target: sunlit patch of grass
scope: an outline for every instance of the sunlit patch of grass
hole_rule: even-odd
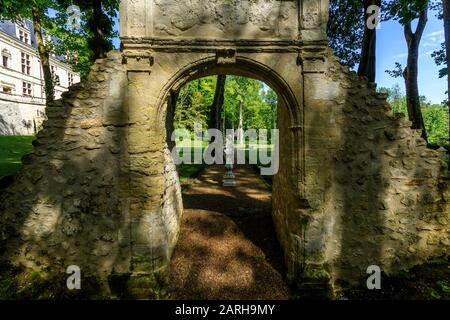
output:
[[[35,138],[34,136],[0,136],[0,177],[17,174],[16,173],[20,170],[22,166],[21,158],[25,155],[31,153],[32,149],[33,149],[32,142]]]

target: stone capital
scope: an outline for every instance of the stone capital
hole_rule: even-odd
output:
[[[326,68],[326,57],[325,50],[318,48],[313,49],[306,49],[301,52],[298,57],[299,64],[303,66],[303,73],[324,73]]]
[[[150,72],[154,62],[154,58],[150,52],[146,51],[137,51],[125,50],[123,56],[123,63],[126,64],[128,72]]]
[[[236,62],[236,49],[220,49],[216,51],[216,58],[217,64],[235,64]]]

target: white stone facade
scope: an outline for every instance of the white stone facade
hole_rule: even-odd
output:
[[[36,47],[31,21],[26,20],[22,23],[0,22],[0,135],[27,135],[35,133],[40,127],[45,117],[45,100],[44,79],[39,57]],[[62,61],[59,57],[51,56],[51,66],[55,76],[59,81],[55,88],[55,98],[59,99],[69,86],[80,81],[80,77],[78,73],[73,72],[70,66]]]

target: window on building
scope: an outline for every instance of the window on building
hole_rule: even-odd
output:
[[[7,56],[2,56],[2,63],[3,67],[8,68],[9,66],[9,57]]]
[[[10,68],[10,65],[11,55],[8,50],[4,49],[2,52],[2,66],[6,68]]]
[[[12,88],[8,86],[3,86],[2,91],[4,93],[8,94],[12,94]]]
[[[23,96],[32,96],[32,84],[27,82],[23,82]]]
[[[19,29],[19,37],[20,41],[26,43],[26,44],[30,44],[30,34],[27,32]]]
[[[73,85],[74,83],[74,75],[72,73],[68,72],[68,85],[69,87]]]
[[[22,73],[29,75],[31,74],[31,60],[30,55],[25,53],[21,53],[22,65]]]
[[[57,86],[58,85],[60,84],[60,78],[58,74],[57,76],[57,67],[56,67],[52,65],[51,64],[51,68],[52,78]]]

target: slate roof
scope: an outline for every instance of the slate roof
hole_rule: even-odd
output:
[[[15,22],[10,20],[0,20],[0,32],[3,33],[20,41],[16,34],[16,29]],[[28,19],[23,19],[24,23],[26,27],[30,32],[30,38],[31,44],[27,44],[37,50],[37,45],[34,33],[34,28],[33,23],[32,21]],[[62,40],[56,37],[52,36],[51,35],[52,42],[57,43],[61,41]],[[65,58],[62,56],[56,56],[56,60],[57,59],[62,62],[65,62]]]

